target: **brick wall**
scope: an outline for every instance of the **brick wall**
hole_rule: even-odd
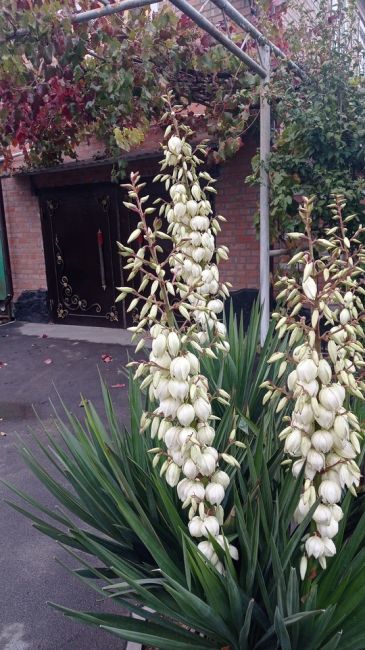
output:
[[[32,195],[29,179],[15,176],[8,178],[2,178],[1,183],[3,191],[4,206],[8,238],[14,294],[15,299],[25,290],[43,289],[47,287],[46,280],[43,245],[38,200],[36,196]]]
[[[227,218],[227,223],[223,224],[218,241],[230,247],[230,261],[221,264],[222,278],[231,282],[234,288],[254,288],[259,286],[258,254],[259,246],[253,222],[253,218],[257,205],[257,189],[245,185],[244,179],[250,171],[250,161],[256,147],[254,139],[246,141],[245,145],[235,157],[220,167],[217,188],[216,210]],[[43,288],[47,286],[38,199],[32,191],[29,177],[15,176],[1,179],[3,191],[15,301],[23,291]],[[101,168],[73,170],[41,175],[33,177],[33,188],[72,185],[82,183],[110,181],[111,166]],[[158,167],[156,160],[137,160],[130,164],[129,170],[139,170],[142,175],[153,175],[157,173]]]
[[[218,193],[216,203],[217,212],[223,214],[227,220],[223,225],[218,242],[229,246],[230,252],[229,261],[221,264],[221,275],[223,279],[232,283],[234,289],[245,288],[259,288],[259,242],[254,224],[254,217],[258,204],[258,188],[249,186],[244,183],[244,179],[251,171],[250,161],[255,152],[257,145],[254,138],[245,140],[245,146],[230,160],[222,166],[219,181],[217,185]]]

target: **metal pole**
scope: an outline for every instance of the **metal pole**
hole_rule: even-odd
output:
[[[171,0],[171,3],[192,19],[196,24],[207,32],[220,43],[229,51],[248,66],[251,70],[260,76],[260,78],[264,78],[266,74],[262,66],[244,52],[229,38],[221,32],[207,19],[195,9],[185,0]]]
[[[270,150],[270,138],[271,124],[270,105],[267,98],[267,87],[270,77],[270,47],[267,45],[259,45],[259,52],[262,65],[266,72],[265,78],[261,79],[260,84],[260,301],[262,310],[260,335],[261,347],[264,343],[269,329],[270,311],[270,253],[269,249],[270,239],[269,208],[269,184],[268,161]]]
[[[78,14],[71,14],[69,17],[72,24],[78,24],[83,23],[103,17],[122,12],[129,9],[137,8],[147,6],[151,4],[153,0],[123,0],[122,2],[111,5],[108,4],[102,8],[81,12]],[[19,29],[8,35],[6,35],[4,39],[0,39],[0,44],[15,38],[21,38],[30,34],[29,30],[25,29]],[[66,13],[61,12],[60,17],[66,17]]]
[[[117,13],[130,9],[142,7],[151,4],[151,0],[123,0],[123,2],[114,4],[109,4],[102,8],[87,11],[76,14],[72,14],[71,18],[71,22],[74,24],[87,22],[91,20],[97,19],[104,16],[108,16]]]

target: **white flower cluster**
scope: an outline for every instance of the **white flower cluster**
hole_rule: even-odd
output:
[[[216,431],[210,423],[212,418],[211,399],[208,390],[208,381],[200,372],[198,357],[181,344],[181,339],[176,332],[158,324],[154,324],[151,329],[153,339],[150,357],[150,374],[152,378],[150,394],[159,404],[153,415],[151,425],[151,435],[165,442],[167,457],[161,469],[169,486],[177,486],[177,492],[184,508],[189,507],[189,531],[192,536],[198,538],[212,536],[221,540],[221,528],[224,518],[224,512],[221,504],[230,481],[228,474],[219,469],[219,455],[213,444]],[[218,571],[223,571],[223,565],[219,560],[210,541],[199,542],[198,548],[215,564]],[[230,555],[237,559],[237,550],[229,544]],[[235,463],[235,459],[228,457],[230,463]],[[220,393],[224,400],[229,395]],[[160,457],[156,455],[156,463]],[[156,452],[160,453],[159,447]]]
[[[334,218],[340,221],[340,225],[330,229],[329,240],[313,240],[311,232],[311,202],[301,214],[306,227],[306,238],[309,250],[298,253],[292,259],[302,267],[302,278],[298,283],[292,278],[283,278],[278,282],[285,287],[279,295],[291,306],[289,316],[278,313],[274,315],[278,320],[277,328],[283,336],[289,330],[291,343],[304,338],[303,342],[295,347],[291,358],[284,353],[276,353],[271,361],[281,361],[279,376],[284,373],[289,361],[296,365],[287,378],[287,390],[268,385],[267,399],[283,391],[278,410],[282,409],[290,399],[295,401],[289,425],[281,432],[280,439],[285,440],[284,450],[293,461],[292,472],[296,478],[303,472],[304,487],[295,514],[296,523],[302,522],[315,503],[319,502],[312,515],[313,525],[305,543],[305,555],[301,563],[301,573],[304,578],[307,568],[307,557],[316,557],[322,567],[326,568],[326,558],[337,553],[333,538],[337,535],[343,514],[340,504],[344,489],[349,489],[355,496],[360,477],[360,470],[355,460],[360,450],[359,440],[361,435],[358,419],[346,405],[346,398],[352,395],[362,398],[364,385],[358,378],[359,370],[364,367],[363,348],[361,340],[364,336],[360,321],[364,316],[364,308],[359,294],[363,292],[357,281],[363,258],[361,251],[351,256],[352,264],[348,265],[351,241],[347,247],[344,241],[347,237],[342,217],[342,203],[335,203]],[[309,325],[298,313],[304,304],[310,307],[311,317]],[[318,246],[320,253],[316,259],[313,254]]]
[[[128,309],[134,308],[140,300],[146,301],[138,316],[139,324],[131,329],[136,333],[150,336],[152,347],[148,362],[132,363],[137,366],[135,377],[143,377],[141,388],[148,388],[150,399],[158,404],[153,413],[144,413],[141,424],[142,431],[150,427],[152,437],[164,443],[164,447],[153,448],[155,466],[163,459],[160,471],[170,486],[175,487],[183,508],[188,508],[189,530],[192,537],[203,539],[197,546],[219,572],[224,572],[224,566],[208,536],[213,536],[218,544],[236,560],[238,556],[237,548],[229,544],[223,533],[224,512],[222,505],[230,479],[228,474],[219,467],[222,460],[232,466],[239,466],[238,461],[227,451],[230,445],[244,446],[235,440],[235,430],[231,431],[225,452],[220,454],[214,446],[216,416],[212,415],[212,398],[229,406],[229,395],[220,388],[213,397],[209,392],[208,380],[200,371],[199,356],[216,357],[217,352],[227,353],[229,349],[225,325],[218,319],[223,307],[222,297],[229,295],[228,287],[219,282],[218,262],[227,258],[227,247],[216,247],[214,237],[220,230],[219,222],[223,217],[213,217],[211,206],[206,193],[215,192],[213,187],[214,179],[206,172],[197,173],[196,168],[202,162],[195,153],[205,151],[201,144],[194,153],[186,138],[192,133],[185,127],[175,124],[175,135],[171,135],[171,127],[167,128],[168,143],[163,147],[164,157],[161,163],[161,173],[154,180],[163,182],[170,193],[171,202],[161,202],[159,218],[155,219],[153,229],[148,225],[145,215],[153,213],[154,208],[143,208],[146,197],[138,197],[143,184],[138,184],[139,176],[132,176],[132,183],[127,186],[133,203],[126,203],[128,208],[139,214],[140,220],[128,243],[141,236],[146,243],[137,253],[121,244],[122,255],[128,256],[126,268],[131,269],[131,278],[139,271],[145,274],[139,290],[124,287],[120,288],[122,299],[131,293],[135,296]],[[158,238],[171,240],[172,249],[166,260],[159,260],[158,253],[163,251],[157,242]],[[152,287],[148,296],[142,293],[150,281]],[[161,217],[166,217],[167,233],[163,231]],[[201,188],[200,179],[205,182],[205,188]]]
[[[219,284],[219,273],[217,264],[211,262],[215,254],[217,261],[228,258],[228,249],[224,245],[216,249],[214,236],[220,231],[219,220],[224,220],[222,216],[212,218],[211,202],[207,199],[206,192],[216,192],[213,187],[214,179],[206,172],[201,172],[198,177],[196,170],[199,159],[193,154],[191,145],[176,135],[170,138],[164,150],[165,158],[161,165],[161,171],[173,166],[172,176],[160,175],[155,178],[172,184],[170,188],[171,203],[162,207],[169,225],[167,231],[171,234],[175,247],[169,261],[170,266],[177,283],[178,295],[187,303],[181,310],[183,315],[194,320],[201,328],[195,337],[202,345],[209,340],[208,331],[213,332],[220,341],[216,343],[217,348],[225,351],[229,350],[224,324],[218,320],[218,316],[223,310],[223,301],[216,295],[229,296],[228,286]],[[207,182],[205,190],[200,187],[199,177]]]
[[[343,511],[337,504],[341,501],[342,491],[345,487],[352,489],[359,484],[360,472],[355,459],[360,450],[358,439],[359,425],[356,417],[344,408],[346,392],[344,386],[333,379],[333,369],[326,359],[320,358],[316,350],[304,343],[294,350],[293,357],[297,368],[290,373],[287,380],[288,388],[292,392],[295,402],[290,424],[280,435],[281,439],[285,439],[284,451],[292,458],[297,458],[292,466],[293,476],[298,477],[304,465],[304,489],[295,513],[295,519],[299,524],[319,498],[320,502],[312,516],[317,531],[306,540],[305,548],[308,556],[313,556],[318,559],[322,567],[326,567],[326,558],[335,554],[336,550],[332,538],[336,536]]]

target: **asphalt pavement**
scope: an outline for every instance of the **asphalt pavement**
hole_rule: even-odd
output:
[[[55,500],[26,468],[16,447],[16,432],[27,441],[31,442],[30,427],[42,437],[42,431],[33,411],[33,407],[48,427],[52,427],[52,413],[49,398],[57,402],[56,388],[69,408],[78,415],[82,414],[80,403],[80,392],[98,407],[102,404],[98,372],[98,368],[111,391],[119,414],[124,421],[128,419],[127,389],[122,371],[131,348],[116,344],[106,329],[99,342],[77,340],[77,328],[71,339],[53,338],[48,326],[39,325],[31,334],[25,334],[21,324],[11,323],[0,328],[0,478],[5,479],[51,508],[56,506]],[[55,556],[72,565],[72,561],[55,542],[32,528],[31,523],[4,503],[2,499],[11,497],[9,490],[0,486],[0,580],[2,601],[0,608],[0,650],[124,650],[125,643],[104,631],[72,621],[48,606],[45,601],[51,601],[81,610],[108,609],[97,594],[67,572],[55,561]]]

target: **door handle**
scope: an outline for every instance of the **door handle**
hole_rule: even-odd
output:
[[[104,259],[103,250],[103,245],[104,241],[103,234],[100,228],[99,229],[97,233],[97,239],[99,258],[100,276],[101,282],[101,286],[104,291],[106,290],[107,284],[106,286],[105,271]]]

